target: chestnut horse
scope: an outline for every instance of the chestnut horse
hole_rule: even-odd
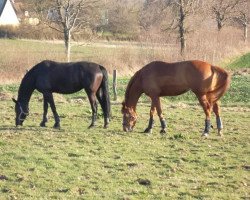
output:
[[[176,96],[184,93],[190,90],[196,95],[206,115],[205,122],[205,128],[202,136],[208,136],[211,127],[210,118],[212,109],[215,114],[218,130],[218,134],[221,135],[222,123],[220,116],[220,108],[218,104],[218,100],[226,91],[229,88],[230,78],[229,74],[223,69],[209,64],[205,62],[196,60],[192,61],[186,61],[174,63],[167,63],[159,61],[155,61],[148,64],[134,74],[128,84],[125,95],[125,100],[123,103],[122,111],[123,115],[123,131],[132,131],[137,119],[136,108],[138,100],[143,93],[150,97],[152,102],[151,105],[149,123],[144,132],[151,134],[154,122],[153,117],[156,110],[161,123],[161,133],[166,133],[166,123],[162,113],[160,98],[162,96]]]

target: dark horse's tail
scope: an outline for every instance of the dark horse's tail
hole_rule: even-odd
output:
[[[216,81],[215,89],[211,90],[213,91],[208,92],[208,94],[213,102],[215,102],[219,100],[227,90],[229,88],[230,82],[230,75],[223,69],[219,67],[213,66],[212,65],[212,69],[214,76],[214,77]]]
[[[98,100],[100,103],[104,114],[105,124],[104,126],[106,127],[109,121],[110,115],[111,108],[110,110],[110,108],[111,106],[109,93],[108,76],[107,70],[102,66],[99,66],[103,74],[103,78],[100,87],[97,92],[97,96]]]

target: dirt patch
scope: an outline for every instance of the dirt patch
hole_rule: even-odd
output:
[[[11,99],[13,95],[11,93],[5,92],[0,92],[0,100],[10,100]]]
[[[237,70],[232,73],[233,76],[238,75],[245,76],[250,75],[250,66],[249,68],[245,68]]]

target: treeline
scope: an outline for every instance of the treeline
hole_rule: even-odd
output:
[[[110,40],[129,40],[159,43],[163,44],[168,43],[174,43],[179,45],[181,55],[184,55],[187,50],[188,46],[204,46],[205,43],[211,44],[211,41],[219,43],[230,35],[236,42],[248,42],[248,30],[250,18],[250,0],[132,0],[34,0],[19,0],[22,4],[22,8],[29,11],[30,16],[39,18],[40,22],[37,26],[33,26],[23,23],[18,27],[14,28],[0,27],[0,37],[21,37],[37,39],[63,39],[65,42],[66,49],[70,50],[69,46],[71,39],[78,41],[78,40],[98,38]]]

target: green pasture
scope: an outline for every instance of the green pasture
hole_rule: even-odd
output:
[[[121,104],[129,78],[119,77],[118,82],[118,98],[116,102],[112,101],[112,119],[108,129],[103,129],[103,119],[100,105],[98,112],[98,122],[95,128],[87,129],[91,119],[91,109],[84,92],[80,92],[70,95],[55,95],[57,110],[61,118],[61,130],[52,129],[54,122],[51,111],[49,113],[49,121],[46,128],[39,127],[43,110],[42,94],[35,92],[30,100],[30,114],[22,127],[15,128],[14,123],[14,104],[10,97],[17,96],[18,84],[0,84],[0,199],[87,199],[118,199],[125,200],[158,199],[219,199],[232,200],[250,199],[250,152],[249,143],[250,105],[249,101],[250,86],[249,65],[233,67],[229,64],[227,69],[231,69],[232,76],[231,87],[221,101],[222,109],[222,118],[224,126],[224,138],[217,136],[216,128],[212,129],[210,137],[206,139],[200,137],[204,127],[204,114],[193,94],[189,93],[177,97],[163,98],[163,109],[168,126],[166,135],[160,135],[160,124],[157,116],[155,127],[152,134],[146,134],[142,133],[148,122],[150,103],[147,97],[143,95],[138,104],[138,121],[134,131],[130,133],[122,132],[122,125]],[[110,76],[110,86],[111,100],[113,97]],[[212,121],[213,127],[217,126],[213,115]],[[0,67],[1,73],[6,71],[5,67]],[[249,62],[250,55],[246,54]],[[3,58],[7,58],[0,54]]]

